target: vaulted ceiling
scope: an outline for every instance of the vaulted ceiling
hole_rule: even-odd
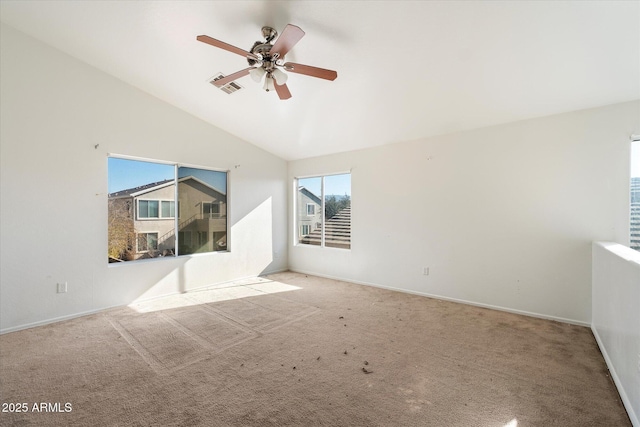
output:
[[[208,122],[285,159],[298,159],[444,134],[640,98],[640,2],[628,1],[181,1],[1,1],[0,8],[1,21]],[[249,66],[244,58],[195,40],[202,33],[247,50],[261,37],[261,27],[268,24],[280,32],[289,22],[300,27],[307,33],[286,57],[290,61],[336,70],[339,78],[332,82],[290,73],[288,85],[294,97],[283,102],[246,76],[237,81],[244,89],[229,95],[207,83],[218,72],[229,74]]]

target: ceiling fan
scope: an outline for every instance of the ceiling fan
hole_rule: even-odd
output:
[[[249,52],[242,49],[205,35],[197,35],[197,40],[242,56],[246,58],[250,66],[213,82],[216,87],[221,87],[243,76],[250,75],[254,81],[261,83],[264,77],[263,89],[270,91],[275,90],[281,100],[291,99],[291,94],[286,84],[288,76],[283,70],[291,72],[333,81],[337,78],[337,71],[284,61],[285,56],[305,34],[302,29],[292,24],[288,24],[273,45],[272,42],[278,35],[277,31],[271,27],[267,26],[262,27],[262,34],[265,39],[264,42],[256,41]]]

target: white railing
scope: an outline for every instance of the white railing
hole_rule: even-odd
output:
[[[594,242],[592,246],[592,320],[591,327],[625,407],[634,426],[640,426],[640,256],[640,252],[620,244],[608,242]]]

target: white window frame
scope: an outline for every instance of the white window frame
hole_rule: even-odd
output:
[[[294,198],[294,224],[296,224],[293,229],[294,238],[293,245],[295,246],[310,247],[318,247],[317,245],[311,245],[300,242],[302,228],[296,226],[299,224],[298,209],[298,198],[297,194],[299,190],[300,186],[299,180],[311,178],[321,178],[321,193],[320,197],[321,201],[320,210],[321,210],[320,215],[321,222],[319,223],[321,231],[321,241],[320,248],[324,249],[350,251],[351,247],[347,248],[327,247],[325,244],[325,235],[326,231],[325,226],[325,178],[330,176],[341,175],[348,175],[352,176],[352,170],[347,171],[324,174],[304,176],[298,176],[293,179]],[[307,203],[307,210],[309,205],[317,206],[312,203]],[[308,209],[306,216],[313,216],[308,214]]]
[[[193,256],[210,255],[225,252],[231,252],[232,243],[231,232],[231,224],[229,220],[225,220],[225,242],[224,249],[209,251],[205,254],[197,254],[193,253],[181,254],[179,250],[180,241],[179,236],[180,231],[179,229],[181,214],[180,205],[180,201],[178,197],[179,169],[183,167],[208,171],[226,173],[225,201],[214,201],[218,206],[219,213],[218,218],[227,218],[231,213],[232,206],[228,203],[231,198],[231,171],[227,169],[184,163],[172,162],[134,156],[108,153],[108,158],[128,160],[164,165],[174,166],[174,199],[146,199],[143,197],[133,197],[134,201],[132,208],[131,217],[133,221],[173,220],[175,233],[175,254],[172,256]],[[142,218],[139,215],[139,201],[158,201],[158,217]],[[174,202],[174,216],[162,217],[162,201]],[[146,253],[150,251],[138,251],[138,234],[142,234],[157,233],[158,239],[161,237],[159,232],[155,231],[147,231],[139,233],[135,232],[135,245],[131,250],[135,249],[136,253]],[[191,231],[189,231],[192,244],[194,236]],[[125,263],[110,263],[109,266],[114,266]],[[224,203],[224,216],[222,213],[222,206]],[[159,240],[156,247],[160,247]]]

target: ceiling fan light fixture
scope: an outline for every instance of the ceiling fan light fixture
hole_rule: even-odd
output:
[[[262,67],[259,67],[252,69],[249,73],[251,77],[256,83],[260,83],[266,72]]]
[[[286,83],[288,79],[288,75],[281,70],[276,68],[272,71],[272,75],[278,85],[282,85]]]
[[[273,78],[269,72],[266,76],[264,84],[263,89],[268,92],[270,91],[274,91],[275,89],[274,81]]]

